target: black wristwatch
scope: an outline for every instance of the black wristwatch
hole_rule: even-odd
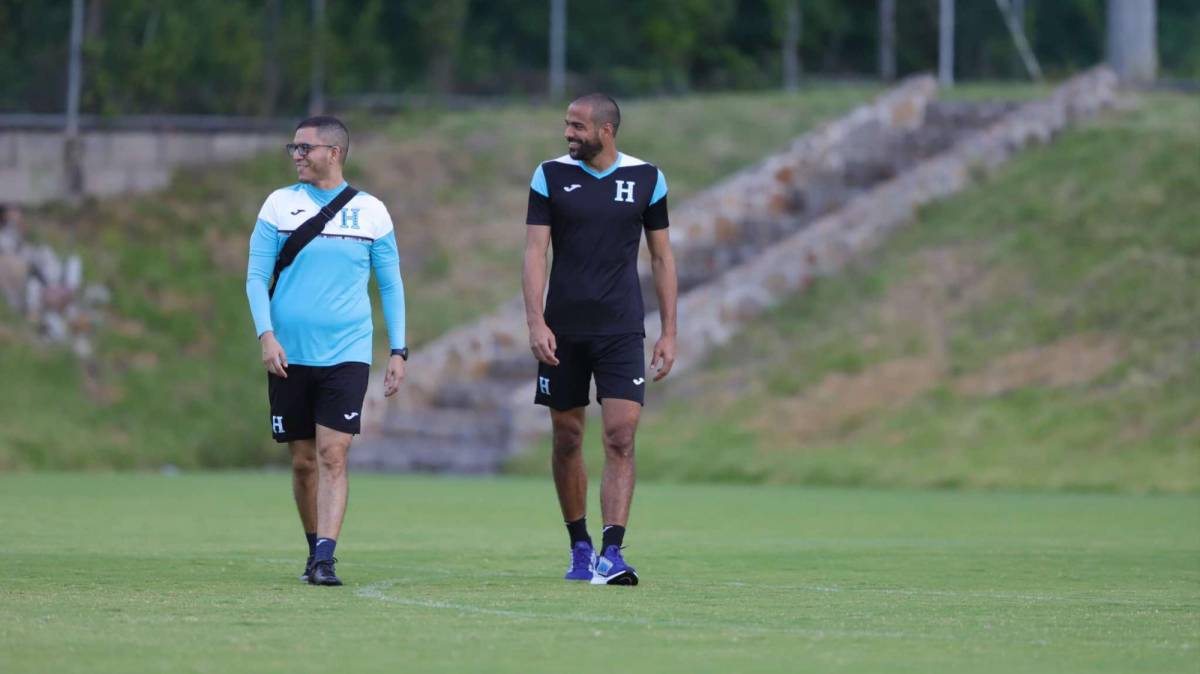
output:
[[[391,349],[391,355],[394,356],[399,355],[403,360],[407,361],[409,357],[409,349],[406,347],[398,349]]]

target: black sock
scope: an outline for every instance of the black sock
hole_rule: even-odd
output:
[[[305,535],[307,540],[309,553],[308,553],[310,558],[314,555],[317,538],[316,532],[306,532]]]
[[[318,538],[316,544],[314,551],[315,561],[328,561],[332,559],[334,554],[336,543],[335,539],[325,538]]]
[[[625,532],[625,527],[617,525],[607,525],[603,527],[602,540],[602,551],[614,545],[620,548],[623,543],[623,539]]]
[[[572,548],[577,542],[584,541],[591,545],[592,541],[586,527],[586,517],[584,517],[572,522],[565,522],[570,538]]]

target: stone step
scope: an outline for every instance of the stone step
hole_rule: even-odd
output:
[[[676,372],[681,374],[702,361],[705,354],[732,339],[740,326],[787,294],[803,288],[816,276],[833,273],[875,247],[923,205],[965,187],[976,169],[996,167],[1028,142],[1045,142],[1072,119],[1089,116],[1113,103],[1116,78],[1109,70],[1095,70],[1073,79],[1045,100],[1022,106],[1018,115],[1008,114],[1013,106],[973,107],[968,104],[926,105],[935,87],[931,78],[918,78],[793,143],[787,150],[747,169],[685,202],[674,219],[672,238],[680,282],[679,314],[687,319],[687,338],[678,341]],[[363,440],[352,461],[378,470],[492,472],[500,468],[515,446],[525,446],[550,426],[546,409],[531,405],[520,388],[533,378],[536,367],[523,343],[525,335],[521,297],[515,298],[496,312],[445,337],[430,351],[425,370],[433,374],[420,394],[437,405],[416,410],[393,408],[379,433]],[[652,280],[643,277],[649,333],[657,332]]]
[[[354,445],[349,460],[353,469],[375,472],[409,473],[413,472],[471,474],[495,474],[501,470],[509,453],[492,446],[457,443],[411,443],[383,437],[374,437]]]
[[[488,364],[487,375],[492,378],[507,380],[511,382],[535,378],[537,370],[537,362],[525,343],[519,350],[514,350],[514,354],[495,358]]]
[[[537,372],[536,365],[531,363],[524,366],[523,376],[516,378],[488,378],[476,380],[446,382],[435,393],[431,399],[431,404],[438,408],[460,409],[484,411],[496,410],[508,404],[511,400],[513,391],[526,382],[529,386],[529,397],[532,402],[534,391],[534,381]]]
[[[407,472],[495,473],[509,454],[512,432],[509,412],[497,410],[488,411],[439,408],[416,408],[404,414],[390,414],[378,434],[355,443],[350,458],[351,467],[378,471]]]
[[[778,209],[770,215],[761,214],[730,222],[728,236],[682,243],[676,247],[675,254],[680,292],[685,292],[717,277],[725,271],[754,258],[776,243],[798,232],[817,219],[839,209],[858,196],[924,160],[943,152],[965,136],[992,123],[1013,108],[1013,104],[954,102],[948,104],[930,103],[924,124],[912,130],[886,133],[881,129],[872,127],[862,130],[858,137],[845,143],[836,169],[818,168],[794,175],[789,180]],[[648,312],[658,308],[652,281],[647,269],[642,271],[643,298]]]

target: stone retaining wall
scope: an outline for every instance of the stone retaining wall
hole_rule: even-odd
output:
[[[91,130],[80,133],[84,193],[92,197],[152,191],[167,186],[173,169],[196,164],[200,166],[245,158],[264,150],[282,146],[288,139],[287,132],[239,131],[121,130]],[[0,204],[36,205],[67,197],[67,174],[64,166],[65,138],[59,130],[0,128]]]
[[[708,350],[728,342],[745,323],[789,294],[803,289],[813,277],[836,272],[850,260],[874,248],[893,230],[911,220],[919,206],[963,189],[975,176],[991,171],[1028,144],[1047,142],[1072,122],[1093,116],[1115,103],[1117,79],[1110,70],[1101,67],[1071,79],[1046,98],[1008,110],[984,128],[953,139],[952,144],[934,156],[906,165],[904,159],[880,163],[869,139],[891,148],[917,145],[934,136],[904,135],[925,125],[935,87],[931,79],[920,78],[905,83],[874,101],[798,140],[784,152],[738,174],[681,205],[672,215],[672,243],[681,259],[698,252],[695,259],[710,266],[703,281],[680,297],[678,354],[674,377],[701,363]],[[532,405],[534,361],[528,352],[522,302],[518,297],[490,315],[455,331],[419,350],[402,394],[389,404],[373,386],[364,409],[364,438],[355,448],[361,464],[379,468],[403,469],[405,452],[421,452],[430,435],[452,436],[459,428],[429,429],[416,445],[385,430],[390,414],[417,417],[439,404],[439,391],[455,383],[491,392],[462,404],[451,424],[469,423],[471,409],[510,420],[510,426],[489,441],[478,436],[466,445],[443,444],[441,470],[486,470],[485,454],[493,471],[503,458],[549,428],[546,410]],[[855,164],[878,167],[877,180],[833,210],[796,206],[796,194],[820,195],[820,179],[839,168],[843,177],[836,190],[853,183]],[[778,238],[732,266],[712,253],[726,246],[739,246],[756,231],[770,231]],[[648,351],[659,333],[658,315],[654,311],[645,318]],[[941,116],[976,114],[952,107],[941,109]],[[422,469],[440,469],[426,461]]]
[[[1025,104],[986,129],[967,137],[945,152],[876,187],[798,233],[774,245],[751,262],[737,266],[711,282],[680,297],[678,312],[680,326],[686,326],[686,338],[680,339],[677,369],[684,371],[701,362],[703,355],[715,346],[726,344],[744,323],[785,296],[803,288],[815,276],[830,274],[842,268],[845,263],[878,245],[893,230],[911,220],[920,206],[962,190],[971,180],[996,168],[1029,144],[1048,142],[1070,124],[1093,116],[1115,103],[1117,77],[1105,67],[1078,76],[1058,88],[1046,99]],[[659,317],[656,313],[646,316],[647,335],[657,334]]]

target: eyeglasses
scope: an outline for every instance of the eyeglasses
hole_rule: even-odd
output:
[[[284,146],[289,158],[298,152],[300,157],[306,157],[315,148],[322,147],[333,148],[339,146],[333,145],[326,145],[302,143],[289,143]]]

